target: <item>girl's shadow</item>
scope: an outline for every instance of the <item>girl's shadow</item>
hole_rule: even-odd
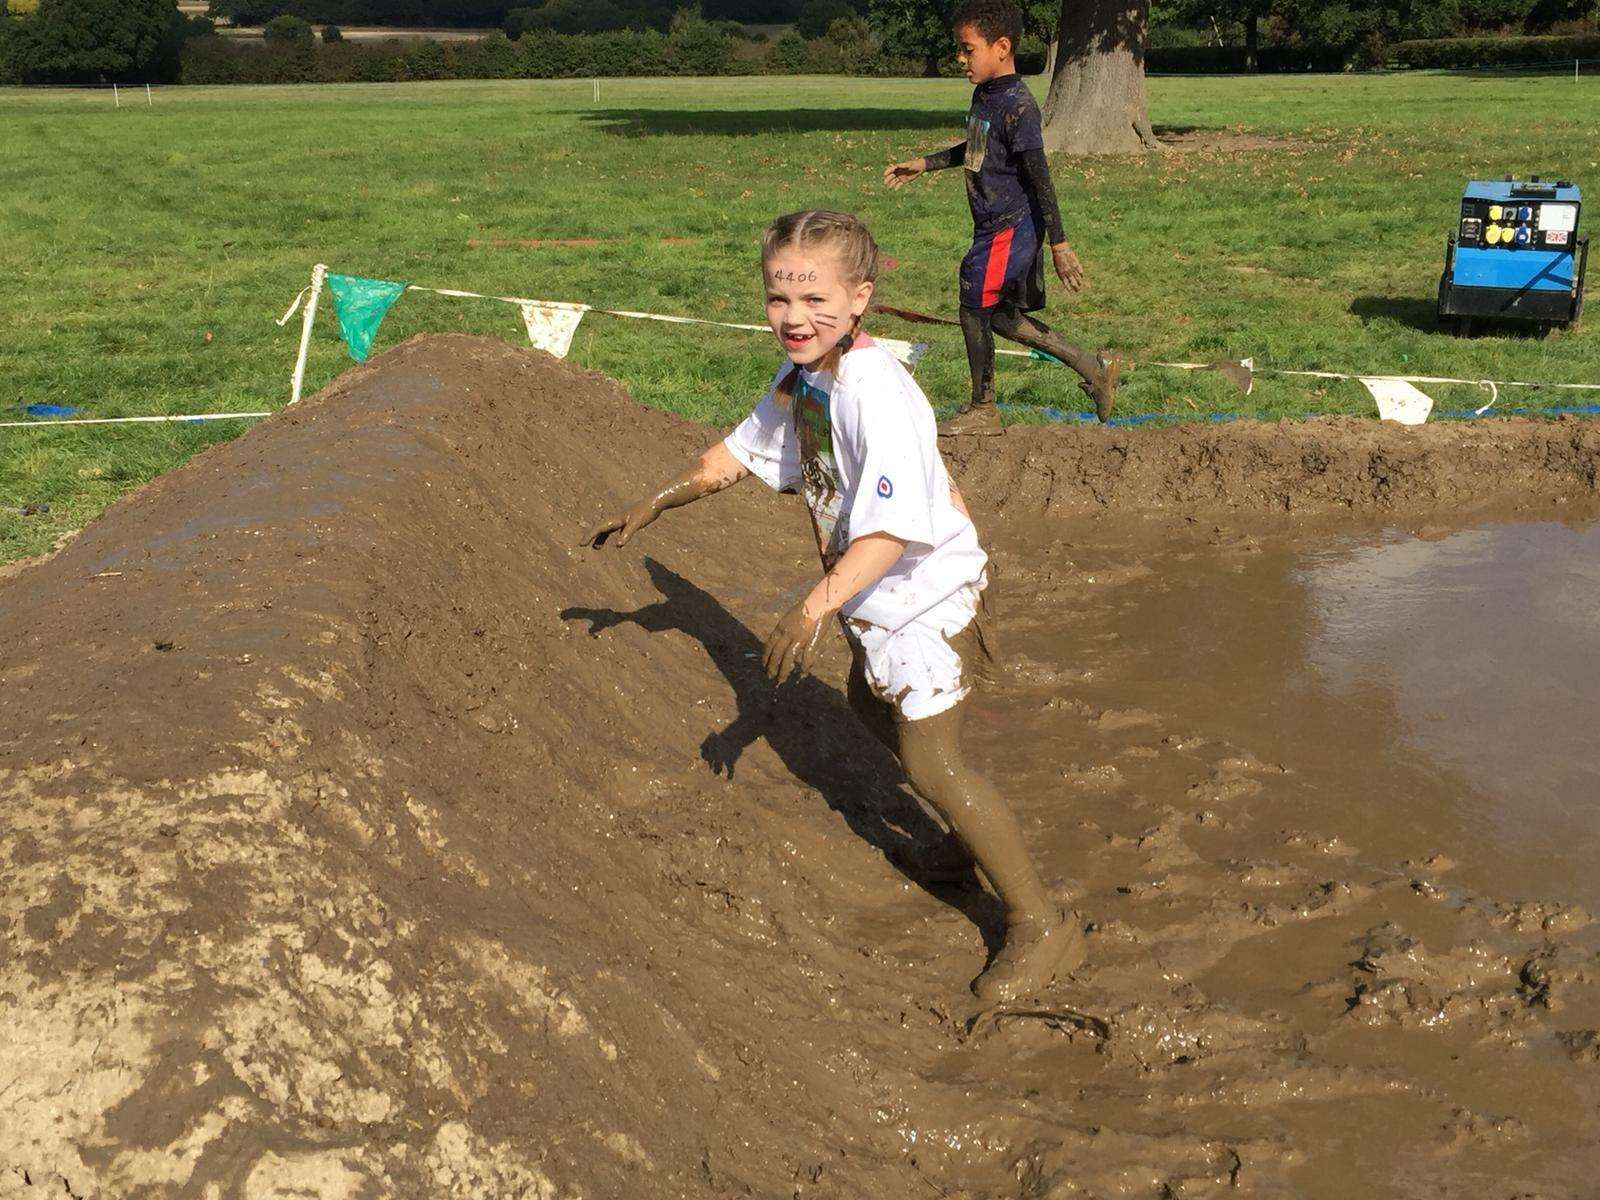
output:
[[[903,776],[896,760],[863,726],[839,691],[808,675],[774,688],[761,667],[763,642],[711,595],[657,560],[647,557],[644,564],[663,599],[629,614],[606,608],[568,607],[559,614],[564,620],[587,620],[591,637],[627,622],[653,633],[681,631],[698,640],[735,691],[738,714],[725,728],[709,733],[700,746],[701,756],[714,773],[731,778],[746,747],[763,737],[790,773],[839,812],[857,835],[876,847],[914,883],[963,912],[992,943],[997,941],[1001,914],[998,903],[979,888],[974,874],[966,886],[930,886],[896,861],[913,848],[934,844],[943,832],[902,785]]]

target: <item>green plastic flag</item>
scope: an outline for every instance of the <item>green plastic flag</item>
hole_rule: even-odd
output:
[[[334,297],[335,307],[342,336],[353,358],[358,362],[366,362],[378,329],[391,306],[408,285],[404,283],[330,273],[326,277],[326,282]]]

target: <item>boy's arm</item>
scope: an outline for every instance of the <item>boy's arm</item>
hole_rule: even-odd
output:
[[[1023,184],[1034,200],[1044,220],[1047,238],[1051,246],[1057,274],[1068,289],[1075,291],[1084,286],[1084,277],[1081,265],[1074,252],[1067,246],[1057,198],[1053,186],[1045,153],[1040,147],[1021,151],[1019,166]]]
[[[930,155],[889,165],[885,170],[884,183],[892,189],[897,188],[924,172],[939,170],[960,166],[965,163],[966,145],[965,141]]]
[[[650,496],[639,501],[619,516],[613,517],[588,533],[581,542],[580,546],[600,548],[616,533],[615,544],[619,547],[626,545],[633,535],[654,521],[665,511],[685,505],[738,483],[751,473],[734,456],[724,441],[719,441],[707,450],[685,474],[663,486]]]
[[[836,565],[805,597],[784,615],[767,639],[764,648],[763,665],[770,678],[779,682],[793,669],[807,670],[829,619],[859,593],[877,582],[898,561],[905,549],[906,541],[887,533],[875,532],[854,539]]]

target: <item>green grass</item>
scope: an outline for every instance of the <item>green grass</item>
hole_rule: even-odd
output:
[[[106,92],[0,92],[0,327],[0,412],[39,402],[78,405],[92,415],[276,408],[286,400],[299,323],[273,324],[319,259],[339,270],[434,285],[741,321],[761,320],[754,250],[762,224],[778,212],[821,205],[862,212],[898,265],[881,280],[881,299],[925,311],[953,312],[955,266],[971,231],[956,171],[889,193],[879,183],[883,163],[957,140],[968,92],[960,81],[785,79],[604,81],[596,104],[589,80],[171,90],[117,111]],[[1463,341],[1433,327],[1433,297],[1462,182],[1535,171],[1578,178],[1600,198],[1600,78],[1411,75],[1152,80],[1150,105],[1158,126],[1273,139],[1252,149],[1235,141],[1141,160],[1054,162],[1070,238],[1087,264],[1091,289],[1073,298],[1054,288],[1045,318],[1087,344],[1116,346],[1138,357],[1185,359],[1254,355],[1259,365],[1560,381],[1600,381],[1600,334],[1590,327],[1543,337],[1501,331]],[[141,483],[245,424],[0,432],[0,560],[38,551]],[[642,401],[724,424],[734,421],[768,379],[777,351],[760,335],[588,317],[571,358],[622,379]],[[1215,377],[1139,370],[1126,381],[1122,413],[1248,411],[1265,417],[1370,410],[1358,385],[1265,378],[1246,400]],[[466,330],[520,340],[518,314],[508,306],[411,294],[395,305],[378,346],[420,331]],[[880,320],[878,332],[933,342],[918,376],[937,405],[958,401],[967,385],[957,332]],[[1083,407],[1067,371],[1046,364],[1001,360],[1002,400]],[[325,309],[309,360],[308,392],[349,365]],[[609,238],[596,247],[469,248],[468,239]],[[1479,392],[1436,389],[1442,407],[1476,403]],[[23,518],[14,509],[42,500],[52,511]],[[1573,398],[1545,391],[1527,400],[1545,406]]]

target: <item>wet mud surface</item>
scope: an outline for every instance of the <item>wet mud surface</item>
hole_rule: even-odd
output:
[[[1582,720],[1600,685],[1572,664],[1595,649],[1594,433],[1576,421],[1404,432],[1332,423],[1321,430],[1043,431],[954,448],[952,459],[1000,565],[999,630],[1007,668],[968,720],[968,752],[1015,801],[1047,881],[1093,920],[1087,965],[1029,1003],[978,1013],[964,989],[995,941],[996,905],[976,887],[923,887],[893,864],[937,832],[842,698],[847,655],[834,637],[819,674],[773,693],[760,676],[760,639],[811,581],[815,552],[800,508],[749,486],[666,516],[618,556],[573,549],[586,527],[705,445],[707,430],[634,405],[614,382],[488,339],[408,341],[298,407],[129,497],[53,557],[0,583],[0,1196],[651,1197],[1589,1196],[1600,1159],[1600,928],[1592,922],[1595,753]],[[1441,520],[1438,504],[1474,508],[1475,524]],[[1319,515],[1282,516],[1281,487]]]

